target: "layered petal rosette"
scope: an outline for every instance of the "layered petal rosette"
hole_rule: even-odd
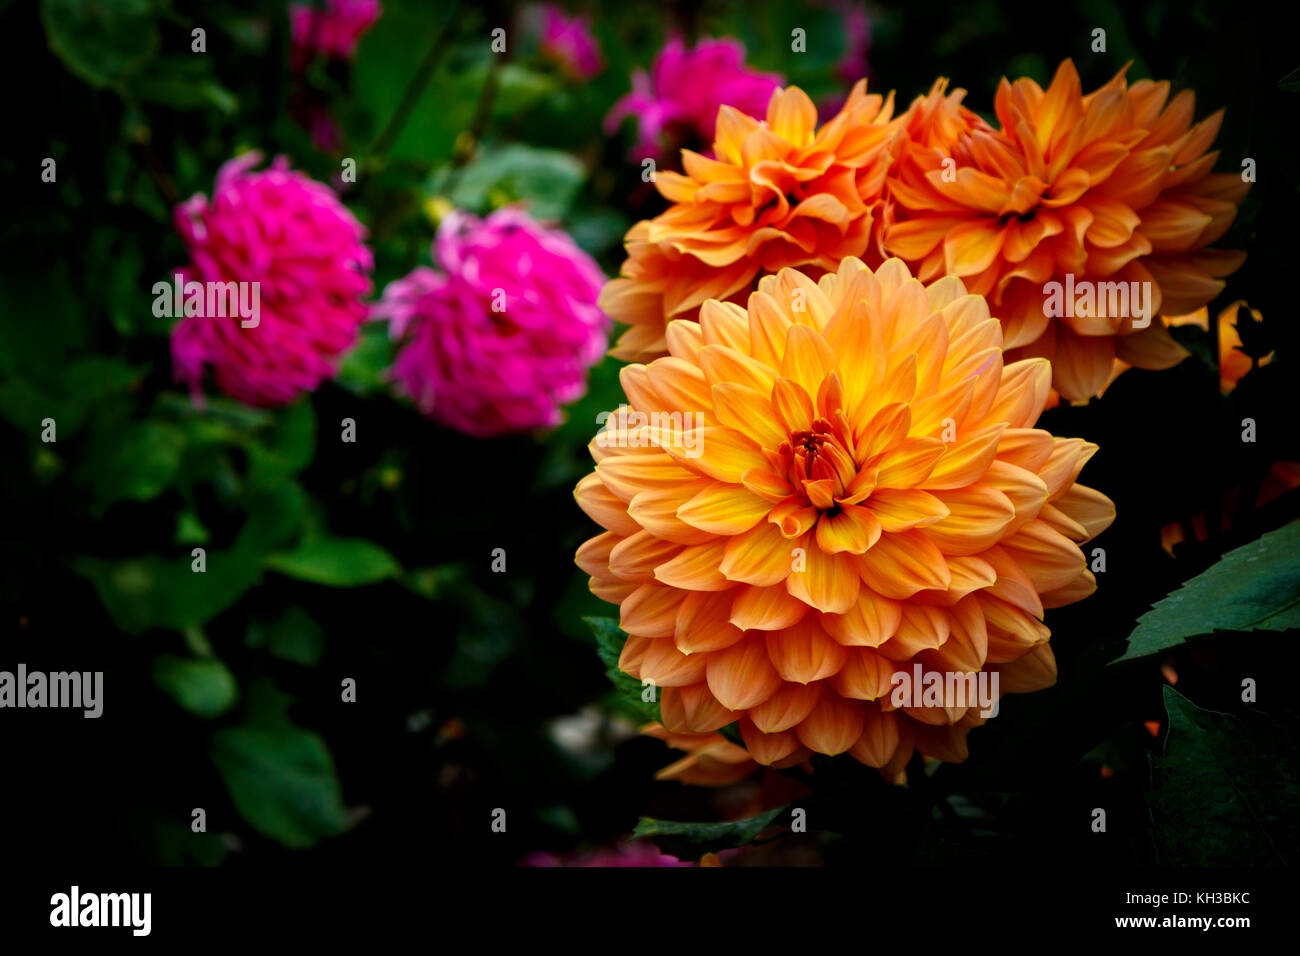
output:
[[[1001,83],[994,101],[1000,128],[996,130],[964,109],[942,81],[911,107],[907,120],[911,143],[890,177],[886,249],[908,261],[925,282],[943,275],[961,276],[973,293],[985,295],[1004,324],[1005,344],[1012,358],[1040,355],[1053,360],[1054,386],[1066,399],[1080,400],[1099,393],[1111,375],[1115,358],[1142,368],[1165,368],[1187,354],[1173,341],[1159,315],[1188,313],[1210,301],[1224,286],[1223,278],[1241,265],[1245,254],[1206,249],[1226,232],[1249,185],[1237,174],[1211,174],[1218,154],[1210,151],[1223,117],[1222,110],[1194,124],[1194,93],[1185,90],[1170,98],[1170,83],[1144,80],[1128,85],[1123,70],[1102,88],[1084,96],[1073,62],[1066,60],[1046,91],[1027,78]],[[1101,306],[1102,283],[1123,283],[1146,301],[1146,308]],[[1066,283],[1068,289],[1089,287],[1098,301],[1053,305],[1048,283]]]
[[[791,268],[762,279],[747,305],[706,301],[697,321],[673,320],[665,332],[669,355],[621,371],[628,401],[590,445],[597,467],[574,490],[579,505],[605,530],[582,546],[576,557],[597,595],[618,605],[627,639],[619,665],[626,673],[661,687],[661,721],[671,733],[705,734],[737,721],[750,756],[768,766],[819,754],[848,754],[893,776],[915,750],[949,761],[964,758],[966,731],[983,721],[981,707],[894,697],[893,674],[997,675],[1001,692],[1045,688],[1056,676],[1043,609],[1077,601],[1096,588],[1078,544],[1104,530],[1115,514],[1108,498],[1074,482],[1096,446],[1033,428],[1050,390],[1050,365],[1041,357],[1003,364],[1001,325],[955,276],[924,286],[896,259],[874,271],[852,257],[817,282]]]
[[[796,87],[773,92],[765,121],[756,120],[727,105],[718,112],[715,160],[683,149],[685,175],[661,170],[655,179],[659,192],[674,205],[658,217],[637,223],[626,235],[628,258],[601,295],[602,308],[615,320],[629,325],[612,354],[625,360],[642,361],[664,354],[666,325],[674,319],[695,319],[706,299],[743,300],[757,277],[796,265],[813,274],[835,270],[848,255],[881,261],[874,227],[899,125],[892,121],[893,101],[865,93],[865,81],[857,83],[840,114],[818,130],[815,104]]]
[[[597,264],[563,231],[543,226],[519,208],[501,208],[483,219],[456,210],[440,224],[433,252],[442,272],[423,266],[387,286],[373,314],[390,322],[390,335],[401,343],[391,374],[426,416],[443,425],[477,437],[490,437],[560,424],[562,406],[585,394],[589,369],[601,358],[608,344],[609,321],[595,304],[604,278]]]
[[[256,286],[259,315],[247,325],[231,312],[188,314],[172,329],[171,348],[177,378],[188,382],[196,396],[201,390],[205,369],[211,368],[220,391],[251,406],[272,406],[288,403],[335,375],[341,356],[352,346],[368,311],[361,298],[371,290],[372,253],[364,243],[365,230],[330,187],[289,168],[288,159],[279,157],[264,171],[254,171],[261,153],[250,152],[226,162],[218,172],[211,202],[201,193],[175,207],[174,221],[192,259],[181,272],[186,280],[233,288]]]

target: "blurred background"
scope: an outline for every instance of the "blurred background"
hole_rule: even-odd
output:
[[[428,422],[382,378],[394,352],[382,325],[367,328],[335,381],[282,410],[252,409],[213,394],[201,409],[172,377],[168,320],[153,317],[151,287],[188,258],[170,217],[175,203],[211,189],[220,164],[254,147],[332,185],[370,233],[376,292],[429,259],[436,224],[453,206],[479,214],[516,202],[565,230],[612,277],[628,227],[666,205],[643,176],[636,116],[605,122],[671,37],[739,39],[749,68],[803,87],[829,117],[860,75],[874,92],[896,91],[900,110],[942,75],[969,91],[965,104],[989,119],[999,78],[1029,75],[1045,86],[1067,56],[1092,90],[1130,61],[1129,75],[1196,90],[1198,119],[1224,106],[1220,172],[1255,157],[1259,177],[1222,247],[1250,251],[1210,314],[1241,298],[1262,314],[1257,343],[1275,359],[1221,396],[1212,335],[1190,325],[1177,333],[1194,356],[1170,372],[1130,371],[1090,406],[1050,409],[1043,427],[1102,444],[1084,477],[1117,502],[1119,520],[1098,541],[1109,561],[1095,597],[1048,617],[1062,677],[1052,690],[1007,701],[1001,718],[971,735],[971,758],[902,791],[855,764],[815,767],[824,812],[807,833],[723,855],[724,865],[859,864],[867,855],[920,864],[988,859],[1090,863],[1281,862],[1295,849],[1296,742],[1295,643],[1285,634],[1218,635],[1167,655],[1115,666],[1136,617],[1225,552],[1299,516],[1297,494],[1267,491],[1280,463],[1299,461],[1293,387],[1297,124],[1296,32],[1263,5],[1210,1],[874,4],[842,2],[566,4],[555,9],[586,24],[599,59],[567,56],[540,5],[386,0],[350,56],[297,56],[285,3],[166,0],[0,2],[0,60],[10,117],[0,168],[8,188],[0,230],[0,434],[5,450],[0,555],[0,669],[104,671],[104,717],[30,710],[0,712],[9,854],[47,853],[70,861],[243,867],[418,860],[466,867],[581,860],[624,847],[639,818],[725,822],[786,802],[801,784],[758,773],[721,788],[654,778],[683,754],[637,732],[644,716],[614,689],[585,616],[618,617],[589,593],[572,554],[596,530],[571,499],[601,412],[619,404],[618,362],[603,360],[558,429],[493,439],[473,439]],[[1231,786],[1268,792],[1265,821],[1224,818],[1218,845],[1192,847],[1176,834],[1180,815],[1227,784],[1199,773],[1207,757],[1183,750],[1171,777],[1152,770],[1171,734],[1161,688],[1172,683],[1200,706],[1234,715],[1234,745],[1260,758],[1230,770]],[[675,146],[708,147],[702,131],[684,124],[664,130],[660,168],[680,168]],[[1080,824],[1094,807],[1110,807],[1108,840]],[[1244,676],[1267,689],[1250,709],[1239,701]],[[1260,440],[1244,446],[1233,423],[1250,414]],[[207,549],[207,573],[189,572],[194,546]],[[341,419],[356,420],[357,442],[339,441]],[[57,419],[57,443],[40,440],[44,418]],[[506,29],[507,55],[490,50],[496,27]],[[507,833],[491,831],[494,809],[507,811]],[[40,180],[43,159],[57,161],[56,182]],[[1106,30],[1106,53],[1091,52],[1094,29]],[[356,159],[355,183],[339,178],[344,159]],[[193,809],[206,811],[206,833],[191,829]],[[206,52],[192,51],[193,29],[205,30]]]

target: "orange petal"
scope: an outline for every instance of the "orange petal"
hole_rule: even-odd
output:
[[[833,638],[843,645],[853,646],[878,647],[894,635],[901,620],[901,605],[896,601],[878,595],[863,586],[853,607],[843,615],[823,615],[822,624]]]
[[[773,631],[789,627],[798,622],[808,611],[808,605],[791,596],[784,586],[764,587],[742,586],[736,590],[730,617],[731,623],[742,630],[756,630]]]
[[[703,682],[681,687],[664,687],[660,695],[660,711],[662,722],[666,729],[674,733],[691,734],[706,734],[714,732],[738,719],[741,715],[726,709],[715,698]]]
[[[820,611],[831,613],[845,613],[854,605],[858,595],[860,582],[854,558],[846,555],[833,555],[824,553],[818,546],[806,548],[803,570],[793,570],[786,579],[786,585],[790,594]]]
[[[733,597],[727,592],[689,592],[678,607],[675,619],[674,636],[675,646],[685,654],[696,654],[724,649],[737,643],[743,636],[743,632],[729,621],[729,612]]]
[[[770,522],[761,522],[749,531],[728,539],[724,556],[719,568],[729,580],[765,587],[783,583],[791,572],[794,559],[792,552],[798,543],[792,544],[782,535],[781,530]]]
[[[677,517],[693,527],[719,535],[735,535],[749,530],[759,523],[771,511],[772,504],[741,485],[719,484],[714,483],[697,493],[677,510]]]
[[[750,710],[748,715],[757,729],[765,733],[777,733],[790,729],[806,719],[821,697],[824,685],[820,682],[806,684],[800,683],[786,683],[766,701]]]
[[[729,648],[707,655],[706,675],[709,688],[721,704],[731,710],[745,710],[767,701],[781,686],[783,682],[769,659],[764,637],[760,634],[748,637]]]
[[[815,615],[809,615],[788,629],[767,633],[767,646],[769,657],[784,681],[804,684],[830,677],[838,671],[847,657],[847,650],[827,635]]]
[[[943,590],[951,583],[951,577],[944,556],[924,532],[916,529],[894,534],[884,534],[871,550],[857,558],[862,579],[871,590],[886,597],[902,599],[911,597],[919,591],[928,589]]]
[[[865,726],[866,705],[861,702],[847,700],[833,693],[823,693],[819,701],[807,718],[794,728],[800,741],[810,749],[818,753],[833,755],[846,752],[858,741]]]

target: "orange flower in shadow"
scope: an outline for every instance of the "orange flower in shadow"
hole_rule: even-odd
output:
[[[625,236],[628,258],[602,295],[599,304],[613,320],[630,326],[611,352],[616,358],[643,362],[666,353],[665,328],[672,319],[697,319],[700,306],[708,299],[743,300],[757,277],[790,266],[814,267],[812,273],[833,271],[846,256],[858,256],[880,263],[876,222],[885,179],[900,128],[893,116],[893,99],[867,94],[865,81],[859,81],[838,115],[818,130],[815,104],[796,86],[773,92],[764,122],[725,105],[719,110],[713,159],[683,149],[684,174],[661,170],[655,177],[656,188],[673,205],[658,217],[637,223]]]
[[[1249,186],[1236,174],[1211,174],[1218,152],[1208,152],[1222,122],[1222,110],[1193,125],[1194,95],[1186,90],[1171,98],[1169,83],[1144,80],[1128,85],[1123,70],[1102,88],[1084,96],[1073,62],[1064,61],[1047,91],[1028,78],[1001,82],[994,105],[1001,127],[996,130],[960,106],[960,91],[949,95],[942,80],[903,115],[913,146],[904,150],[889,178],[884,242],[888,252],[911,262],[924,282],[946,274],[962,277],[973,293],[985,295],[1002,321],[1009,359],[1043,355],[1053,361],[1053,385],[1065,400],[1081,400],[1099,393],[1111,376],[1116,358],[1141,368],[1168,368],[1187,355],[1170,337],[1159,315],[1185,313],[1204,305],[1224,287],[1223,278],[1241,265],[1245,253],[1207,250],[1227,230]],[[1098,299],[1054,314],[1046,284],[1067,281],[1089,283]],[[1124,283],[1148,296],[1149,312],[1138,318],[1134,305],[1103,309],[1097,283]]]

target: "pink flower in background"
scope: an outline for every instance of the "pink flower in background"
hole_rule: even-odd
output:
[[[379,0],[325,0],[324,5],[313,3],[293,3],[289,10],[292,48],[291,63],[295,70],[302,70],[316,53],[334,59],[351,59],[361,37],[379,17],[382,12]]]
[[[845,43],[845,51],[834,67],[835,76],[847,86],[845,90],[822,98],[818,103],[819,115],[826,117],[832,117],[841,110],[848,97],[848,88],[860,79],[872,77],[868,55],[871,41],[871,20],[865,8],[854,0],[821,0],[821,5],[838,14]]]
[[[863,7],[842,0],[833,6],[840,11],[847,50],[836,66],[836,72],[841,80],[850,85],[863,78],[869,76],[870,70],[868,59],[871,36],[871,26],[869,16]]]
[[[289,168],[283,156],[262,172],[251,171],[261,160],[261,153],[250,152],[224,163],[218,173],[211,203],[200,193],[175,208],[174,221],[189,250],[191,263],[180,271],[185,282],[240,283],[249,304],[257,303],[256,315],[246,328],[240,316],[210,314],[206,304],[199,315],[187,315],[173,328],[171,346],[177,379],[186,381],[198,397],[205,365],[213,367],[217,389],[237,400],[260,407],[286,403],[335,374],[339,357],[352,345],[368,311],[361,300],[371,289],[372,252],[364,245],[365,230],[329,187]]]
[[[671,126],[685,127],[706,144],[712,144],[719,107],[725,104],[757,118],[764,118],[771,93],[785,81],[779,74],[760,73],[745,67],[745,48],[737,39],[703,39],[688,51],[680,37],[672,37],[656,57],[649,75],[640,69],[632,75],[633,91],[615,103],[605,121],[606,132],[612,135],[626,116],[638,117],[638,142],[629,154],[635,159],[646,157],[661,159],[671,154]]]
[[[604,848],[584,856],[560,857],[541,852],[530,854],[519,865],[531,867],[688,867],[696,864],[679,860],[675,857],[660,853],[658,849],[649,843],[629,843],[624,845]]]
[[[424,414],[438,423],[481,438],[559,424],[560,407],[585,393],[587,372],[604,354],[611,322],[595,304],[605,278],[598,267],[564,232],[544,228],[519,209],[506,208],[482,220],[461,212],[450,213],[440,226],[433,251],[441,273],[424,266],[388,286],[373,314],[389,320],[391,335],[403,343],[391,373]]]
[[[542,16],[541,39],[541,49],[544,55],[556,62],[572,77],[579,80],[589,79],[599,74],[604,66],[598,42],[591,32],[586,19],[580,16],[569,17],[558,7],[552,4],[543,4],[540,11]]]

